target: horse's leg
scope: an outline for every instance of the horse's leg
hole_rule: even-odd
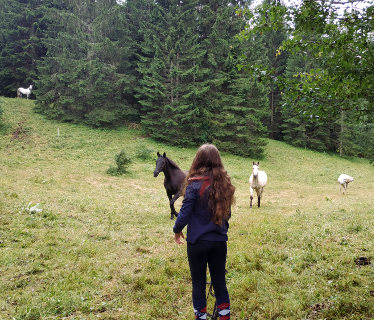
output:
[[[180,191],[178,191],[171,200],[170,203],[171,210],[173,215],[174,214],[176,218],[178,215],[178,214],[175,209],[174,204],[176,200],[180,197]]]
[[[253,189],[254,188],[250,187],[250,208],[252,208],[253,193]]]
[[[168,191],[167,190],[167,194],[169,201],[169,205],[171,210],[171,214],[170,219],[172,220],[174,217],[173,208],[175,212],[174,206],[171,203],[172,197],[172,193]]]
[[[262,187],[261,189],[259,189],[257,196],[258,194],[258,207],[260,207],[260,203],[262,195],[263,189]]]
[[[173,203],[171,199],[170,204],[171,214],[171,218],[170,218],[171,220],[175,217],[173,216],[177,217],[178,215],[178,214],[175,209],[174,205],[174,201]]]
[[[257,193],[258,203],[258,207],[260,208],[261,194],[261,190]]]

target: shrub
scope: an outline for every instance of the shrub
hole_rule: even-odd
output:
[[[152,157],[151,154],[154,151],[152,150],[146,146],[142,144],[141,144],[137,146],[136,153],[136,157],[141,160],[145,160],[143,161],[150,159]]]
[[[125,150],[122,150],[120,153],[115,156],[115,161],[117,165],[117,167],[113,167],[111,166],[107,171],[108,174],[114,176],[118,176],[128,172],[128,166],[130,165],[131,161],[130,157],[126,154]]]

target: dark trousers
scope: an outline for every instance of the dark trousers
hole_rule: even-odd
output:
[[[217,305],[224,303],[230,303],[228,291],[226,285],[225,274],[225,270],[227,251],[227,245],[226,241],[209,241],[199,240],[194,244],[187,243],[187,252],[192,281],[192,295],[194,308],[198,310],[206,306],[206,281],[207,264],[208,266],[216,298]]]

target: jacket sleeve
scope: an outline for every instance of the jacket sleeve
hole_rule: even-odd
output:
[[[197,191],[193,186],[194,182],[187,187],[184,199],[182,203],[182,206],[179,213],[174,225],[173,230],[174,233],[180,233],[183,229],[189,222],[192,214],[195,203],[198,197],[198,193]]]

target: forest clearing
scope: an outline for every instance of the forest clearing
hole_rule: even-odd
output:
[[[5,131],[0,138],[0,319],[192,319],[190,278],[185,247],[174,244],[170,211],[163,184],[163,176],[153,177],[158,152],[167,154],[184,170],[188,170],[197,148],[171,147],[146,138],[136,129],[97,130],[80,125],[48,120],[33,112],[34,100],[3,98]],[[374,169],[365,159],[340,157],[293,147],[279,141],[269,140],[260,166],[269,175],[259,209],[255,204],[250,210],[249,181],[254,159],[222,153],[222,159],[236,189],[236,203],[233,208],[229,232],[227,273],[233,319],[374,319]],[[114,156],[123,149],[133,159],[127,173],[121,176],[110,176],[105,172],[114,162]],[[339,191],[338,176],[343,173],[355,177],[344,195]],[[136,155],[149,150],[150,158],[142,159]],[[38,203],[39,210],[29,210]],[[176,204],[177,211],[181,203],[181,197]]]

